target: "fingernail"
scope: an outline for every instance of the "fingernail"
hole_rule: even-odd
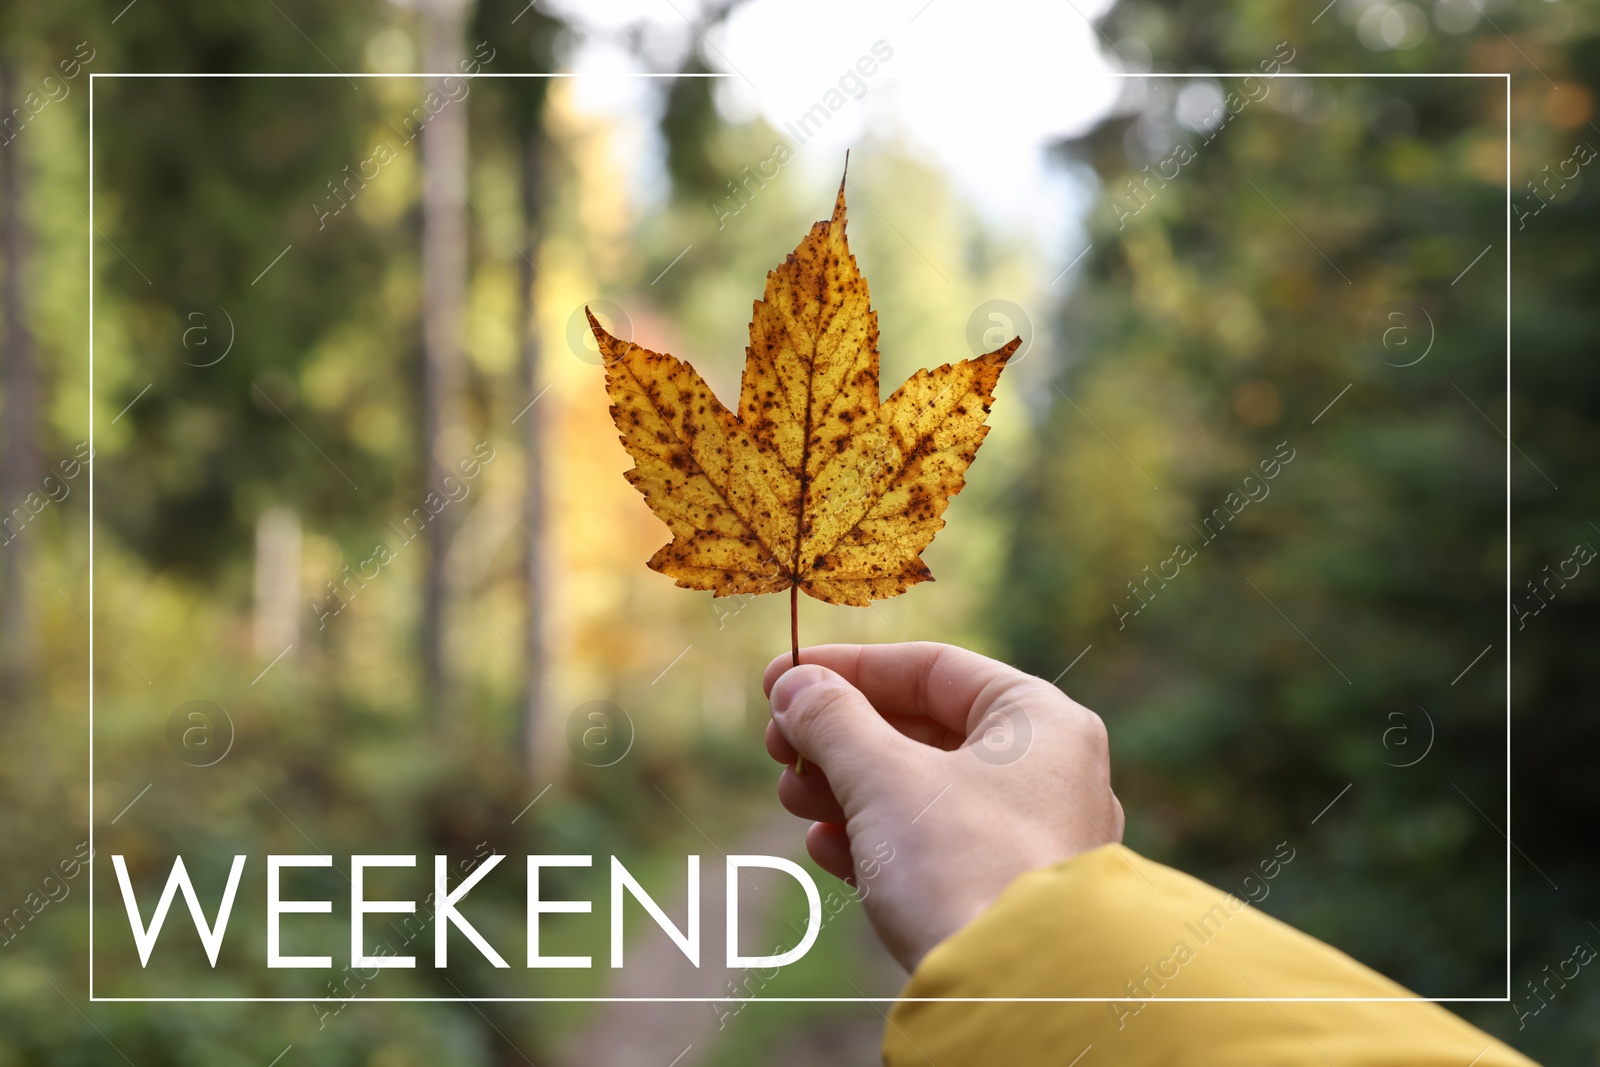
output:
[[[791,669],[783,674],[774,685],[770,698],[771,706],[774,713],[783,713],[789,708],[804,690],[825,680],[828,674],[825,670],[809,665],[802,665]]]

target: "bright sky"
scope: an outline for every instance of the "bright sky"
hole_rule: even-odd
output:
[[[1120,91],[1114,68],[1100,58],[1104,43],[1088,21],[1109,8],[1111,0],[1071,0],[1047,4],[1032,0],[898,0],[882,4],[851,0],[749,0],[710,36],[711,65],[734,76],[722,82],[718,105],[733,120],[761,114],[780,131],[813,107],[866,56],[879,67],[871,76],[844,85],[852,99],[803,145],[794,164],[819,182],[837,172],[839,158],[867,132],[895,132],[944,167],[978,210],[1003,230],[1034,236],[1049,260],[1066,259],[1083,243],[1074,237],[1079,205],[1045,158],[1045,146],[1062,135],[1081,132],[1109,110]],[[688,23],[700,13],[694,0],[550,0],[563,14],[588,31],[572,60],[572,70],[590,76],[579,85],[578,106],[631,125],[644,150],[658,95],[642,80],[614,76],[645,69],[674,70],[695,32]],[[638,59],[627,45],[629,31],[641,31],[646,59]],[[646,152],[644,168],[660,166]]]

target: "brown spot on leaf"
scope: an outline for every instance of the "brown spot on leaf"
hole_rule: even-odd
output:
[[[1000,370],[1016,344],[977,360],[920,371],[885,402],[880,394],[877,320],[867,283],[845,241],[844,187],[842,183],[831,219],[818,222],[766,280],[763,298],[754,302],[741,395],[731,410],[722,405],[690,364],[613,338],[591,315],[590,322],[604,359],[613,420],[636,465],[627,475],[653,511],[679,533],[647,563],[682,586],[723,596],[738,592],[777,592],[796,586],[829,603],[864,605],[933,578],[919,556],[940,527],[947,500],[959,491],[985,427],[972,425],[976,408],[988,415]],[[713,457],[702,469],[694,457]]]

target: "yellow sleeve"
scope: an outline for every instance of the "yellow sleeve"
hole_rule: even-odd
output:
[[[889,1017],[882,1056],[889,1067],[963,1067],[967,1065],[1117,1067],[1305,1064],[1314,1067],[1533,1067],[1528,1058],[1341,953],[1207,884],[1112,844],[1017,879],[987,911],[925,956]],[[1406,998],[1400,1003],[1301,1003],[1276,998]],[[950,1002],[959,998],[1090,998],[1074,1002]],[[1253,1003],[1171,1002],[1175,998],[1274,998]]]

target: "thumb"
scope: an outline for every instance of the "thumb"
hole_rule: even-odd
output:
[[[871,786],[893,790],[903,777],[910,777],[910,742],[881,717],[864,695],[836,673],[820,665],[803,664],[786,671],[773,686],[770,696],[774,722],[786,740],[807,760],[821,767],[847,816],[855,814],[867,799],[862,792]]]

